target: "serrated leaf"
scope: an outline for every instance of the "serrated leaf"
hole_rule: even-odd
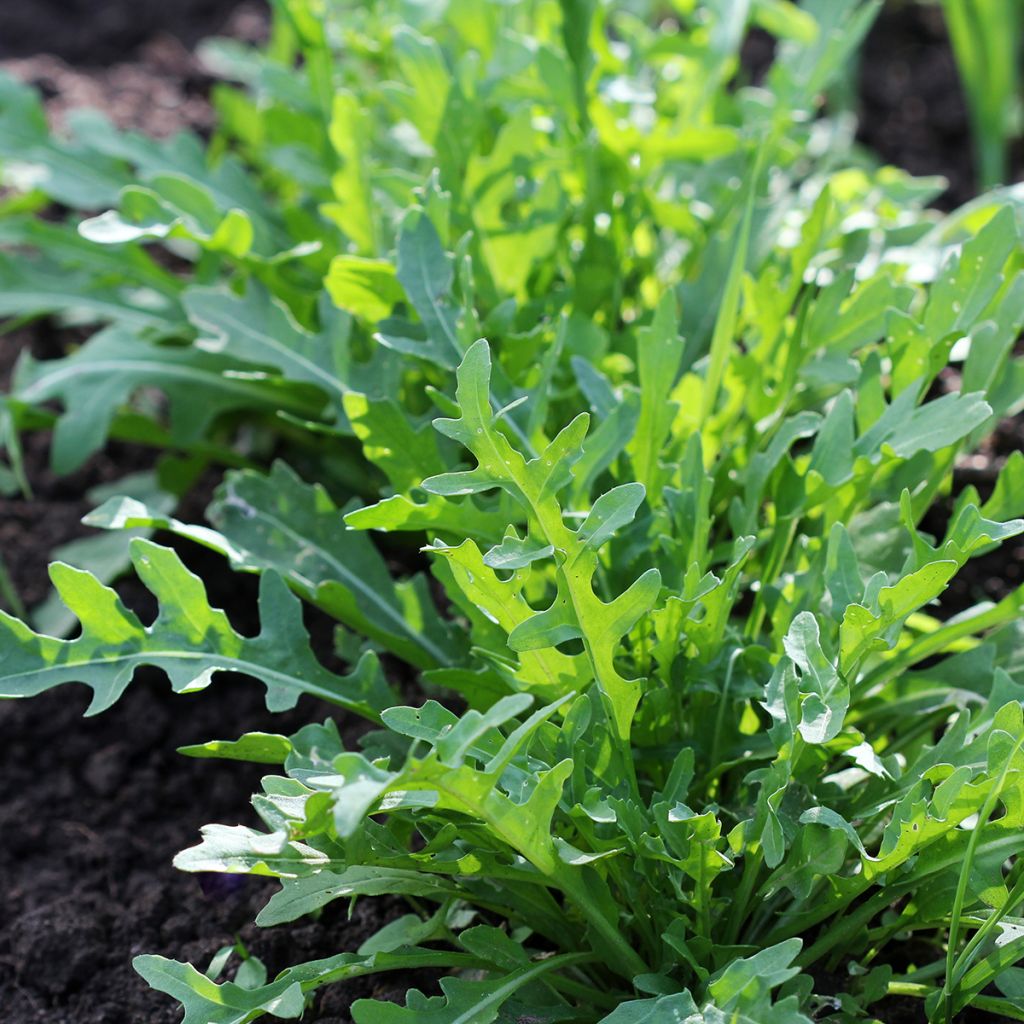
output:
[[[270,926],[291,921],[320,908],[335,899],[356,896],[404,895],[415,896],[439,902],[458,895],[458,889],[445,879],[413,871],[357,865],[338,873],[323,870],[309,876],[283,880],[282,890],[274,894],[257,917],[257,925]]]
[[[513,533],[506,534],[500,545],[493,546],[483,557],[483,563],[493,569],[508,571],[525,568],[536,561],[550,558],[555,553],[552,544],[544,545],[529,539],[521,539]]]
[[[691,995],[686,992],[649,998],[625,1001],[609,1014],[600,1019],[599,1024],[690,1024],[699,1020],[698,1009]]]
[[[149,301],[139,301],[140,296],[131,290],[96,277],[88,271],[64,267],[45,258],[34,259],[23,257],[17,260],[5,253],[0,253],[0,318],[61,314],[75,317],[80,323],[116,325],[157,338],[165,338],[179,333],[184,326],[182,309],[176,297],[152,293]]]
[[[881,452],[887,449],[899,458],[908,459],[920,451],[936,452],[959,441],[987,419],[992,410],[979,393],[966,395],[948,394],[914,409],[915,395],[913,389],[906,389],[899,394],[872,426],[859,437],[854,446],[854,453],[877,461]]]
[[[150,187],[128,186],[120,195],[120,208],[83,221],[78,228],[84,238],[102,245],[114,245],[153,239],[182,238],[197,242],[205,249],[242,259],[251,253],[255,239],[253,223],[244,211],[236,208],[222,210],[207,190],[196,182],[183,175],[158,175],[150,179]]]
[[[877,612],[858,604],[847,606],[840,632],[840,665],[843,671],[849,671],[867,651],[887,646],[883,634],[910,613],[938,596],[956,571],[957,563],[950,560],[936,560],[909,574],[890,587],[881,587],[874,602]]]
[[[202,830],[202,843],[183,851],[174,858],[174,865],[181,870],[191,872],[221,872],[280,878],[306,877],[333,866],[330,858],[320,850],[290,838],[286,832],[265,833],[245,826],[206,825]]]
[[[136,573],[161,604],[155,623],[145,628],[113,592],[90,575],[57,562],[50,572],[62,600],[83,624],[81,636],[67,641],[39,635],[7,614],[0,612],[0,629],[4,652],[0,665],[0,697],[26,697],[68,682],[84,682],[94,693],[87,714],[105,710],[119,698],[140,666],[153,666],[165,671],[177,693],[206,688],[218,672],[234,672],[256,677],[266,685],[266,702],[269,709],[282,710],[294,706],[301,694],[311,694],[373,719],[389,703],[390,694],[372,654],[365,657],[350,676],[339,677],[323,668],[310,651],[299,603],[276,573],[266,573],[260,581],[261,634],[251,639],[235,632],[224,613],[208,604],[202,583],[171,550],[138,538],[130,547]]]
[[[538,457],[527,460],[496,427],[489,400],[491,365],[489,345],[482,339],[469,348],[457,372],[457,397],[461,417],[436,420],[435,425],[441,432],[465,445],[479,461],[475,470],[430,478],[422,483],[425,490],[443,493],[501,488],[533,514],[547,543],[564,553],[564,567],[560,567],[557,594],[550,607],[515,627],[508,639],[513,650],[537,650],[585,635],[595,680],[609,702],[620,734],[627,735],[639,695],[638,687],[621,676],[614,666],[614,652],[623,635],[654,605],[660,592],[660,573],[655,567],[645,572],[622,594],[607,603],[595,594],[590,580],[597,568],[597,553],[583,546],[577,534],[564,527],[556,495],[571,479],[569,468],[578,457],[589,417],[582,412],[564,428]]]
[[[88,523],[109,528],[122,528],[147,524],[172,531],[225,554],[238,570],[260,572],[276,570],[296,591],[355,629],[415,664],[427,667],[448,662],[446,651],[453,642],[422,584],[396,588],[381,557],[366,536],[345,529],[344,516],[322,487],[307,485],[283,462],[276,462],[268,475],[247,471],[229,473],[206,513],[216,529],[192,526],[167,517],[156,516],[136,502],[112,500],[89,516]]]
[[[646,491],[642,483],[632,483],[620,485],[600,495],[594,503],[586,518],[577,531],[577,537],[581,544],[583,550],[592,549],[596,550],[609,540],[616,532],[631,523],[644,499]]]
[[[425,998],[415,990],[410,993],[405,1008],[392,1003],[358,999],[351,1008],[355,1024],[490,1024],[497,1019],[502,1007],[516,992],[550,971],[579,962],[584,957],[568,954],[525,965],[505,975],[484,981],[452,977],[441,979],[442,997]]]
[[[129,543],[134,536],[152,537],[152,528],[143,527],[136,530],[82,537],[61,545],[51,551],[51,558],[91,572],[101,583],[108,584],[130,568]],[[150,502],[159,513],[169,513],[175,505],[175,497],[162,489],[155,473],[146,472],[129,475],[109,484],[102,485],[87,492],[86,497],[91,502],[103,500],[111,495],[129,493],[137,499]],[[74,627],[77,621],[52,593],[44,602],[33,609],[30,622],[37,631],[64,638]]]
[[[449,292],[455,279],[451,259],[444,250],[434,225],[424,210],[413,206],[405,215],[399,231],[397,261],[397,278],[420,320],[426,335],[425,339],[415,339],[407,334],[400,334],[386,322],[381,324],[378,338],[382,344],[408,354],[420,356],[445,368],[451,368],[456,364],[463,350],[459,337],[455,312],[449,301]]]
[[[761,1007],[767,1009],[767,996],[770,991],[799,973],[799,969],[790,965],[801,950],[802,944],[799,939],[792,939],[764,949],[746,958],[735,960],[709,981],[708,990],[718,1008],[727,1011],[734,1009],[752,1012]]]
[[[497,543],[507,523],[507,517],[495,512],[483,511],[470,499],[459,502],[449,500],[439,495],[428,494],[425,501],[417,502],[404,495],[396,495],[369,506],[345,513],[345,524],[356,530],[406,531],[464,535],[479,542]]]
[[[436,435],[427,424],[413,424],[398,403],[389,399],[374,399],[351,390],[344,397],[344,409],[353,432],[362,443],[367,458],[381,469],[397,491],[405,491],[419,484],[423,477],[442,470],[443,466],[437,446]]]
[[[1016,220],[1010,207],[1003,207],[960,251],[949,256],[940,277],[931,291],[924,319],[925,330],[931,338],[937,338],[957,330],[963,331],[977,322],[1001,284],[1003,267],[1018,241]]]
[[[802,612],[794,620],[784,640],[784,650],[801,671],[801,720],[799,726],[800,733],[808,743],[821,744],[833,739],[841,731],[850,700],[850,688],[837,669],[825,655],[820,645],[820,634],[817,621],[810,612]]]
[[[677,408],[669,399],[683,357],[684,345],[678,333],[678,312],[673,294],[667,291],[659,303],[652,324],[638,332],[639,379],[641,392],[640,412],[635,434],[629,448],[636,474],[640,482],[653,497],[660,493],[659,457]]]

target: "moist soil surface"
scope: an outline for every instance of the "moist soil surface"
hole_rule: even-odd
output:
[[[205,966],[217,950],[239,940],[274,973],[289,964],[351,950],[404,907],[386,899],[329,905],[319,919],[257,930],[251,921],[274,887],[273,882],[237,877],[184,875],[170,865],[175,852],[194,842],[203,823],[257,824],[248,802],[265,770],[260,766],[183,758],[176,747],[256,730],[286,733],[337,710],[306,698],[288,714],[268,714],[259,683],[222,675],[203,693],[177,697],[156,673],[137,680],[114,710],[86,719],[87,688],[69,685],[26,702],[0,702],[0,748],[4,784],[0,798],[0,1024],[173,1024],[181,1018],[176,1003],[150,990],[130,968],[131,957],[146,951]],[[101,106],[118,125],[162,135],[186,128],[205,132],[213,122],[207,98],[211,81],[189,48],[215,30],[257,40],[267,27],[263,5],[222,0],[35,0],[0,4],[0,64],[42,90],[54,121],[75,105]],[[907,3],[886,10],[867,41],[858,81],[862,112],[861,140],[888,161],[920,174],[944,174],[951,184],[939,205],[951,207],[974,195],[966,111],[941,22],[933,9]],[[0,550],[21,599],[31,608],[50,591],[44,570],[53,548],[85,533],[79,519],[91,507],[84,494],[92,487],[153,464],[151,452],[115,444],[71,477],[56,478],[47,470],[47,438],[36,436],[27,445],[27,468],[35,494],[33,500],[0,499]],[[945,598],[943,614],[1007,593],[1024,563],[1024,546],[971,562]],[[233,574],[214,555],[179,546],[180,554],[207,581],[212,603],[225,608],[240,632],[256,632],[254,580]],[[326,988],[305,1018],[313,1024],[348,1024],[351,1001],[359,997],[398,998],[410,984],[430,985],[430,977],[386,976]],[[44,321],[4,336],[0,350],[0,385],[6,383],[16,351],[28,347],[38,358],[58,355],[74,337]],[[1020,420],[1003,423],[988,450],[957,474],[958,484],[974,483],[985,494],[1006,455],[1024,442]],[[919,1001],[889,1000],[883,1018],[891,1024],[921,1021]],[[327,665],[333,660],[330,624],[310,615],[313,648]],[[152,604],[137,583],[118,587],[127,603],[146,617]],[[354,743],[359,727],[342,720],[342,732]],[[941,533],[941,510],[928,526]],[[1013,164],[1019,181],[1022,166],[1019,148]],[[196,497],[191,518],[203,507]]]
[[[950,210],[974,197],[978,190],[972,164],[971,134],[966,104],[939,4],[889,1],[867,37],[861,53],[858,80],[860,114],[858,138],[885,161],[922,176],[942,175],[950,185],[935,205]],[[1024,146],[1019,139],[1010,154],[1010,177],[1012,182],[1024,179]]]
[[[0,59],[50,54],[84,67],[103,67],[123,61],[157,37],[164,35],[172,37],[189,49],[208,36],[222,31],[240,6],[239,0],[29,0],[25,2],[6,2],[0,5]],[[250,4],[264,11],[265,4]]]

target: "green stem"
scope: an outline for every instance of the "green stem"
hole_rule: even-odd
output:
[[[976,996],[971,1002],[972,1008],[992,1014],[996,1017],[1014,1021],[1024,1021],[1024,1010],[1007,999],[993,996]],[[887,987],[887,994],[891,995],[927,999],[941,990],[931,986],[907,982],[891,981]]]
[[[969,880],[981,834],[998,801],[1014,758],[1024,744],[1023,734],[1015,742],[1004,763],[995,785],[991,788],[979,813],[977,822],[972,830],[961,868],[952,908],[946,958],[946,977],[942,992],[942,1000],[946,1024],[952,1024],[954,1008],[954,999],[959,983],[959,977],[956,972],[956,948],[959,938],[959,928]]]
[[[743,873],[739,887],[733,901],[732,911],[725,935],[725,945],[732,945],[737,942],[742,924],[746,917],[746,912],[759,875],[763,859],[763,851],[759,848],[747,854],[744,863]]]
[[[2,554],[0,554],[0,607],[4,607],[18,618],[23,620],[27,618],[27,612],[24,604],[9,572]]]
[[[971,965],[975,954],[1007,914],[1011,913],[1024,895],[1024,883],[1018,881],[1001,907],[993,912],[980,926],[957,959],[954,969],[954,983],[958,985]]]
[[[885,661],[867,674],[858,685],[858,690],[865,692],[888,681],[913,665],[931,656],[942,652],[949,644],[961,639],[999,626],[1016,619],[1024,605],[1024,585],[995,605],[975,614],[970,613],[914,641],[898,655]]]
[[[745,633],[748,638],[755,639],[759,636],[767,611],[764,596],[767,589],[776,579],[780,571],[795,537],[799,520],[799,517],[790,517],[785,532],[779,533],[777,524],[769,559],[760,580],[754,605]]]
[[[844,943],[851,935],[863,932],[868,922],[888,905],[894,897],[887,891],[883,890],[870,899],[840,922],[826,929],[821,937],[796,960],[804,968],[813,963],[838,945]]]
[[[708,368],[702,398],[701,421],[707,423],[715,407],[735,333],[738,319],[743,275],[746,268],[754,206],[757,194],[757,189],[769,144],[766,139],[758,148],[747,189],[740,228],[711,339]]]
[[[597,935],[601,938],[616,955],[616,962],[608,964],[619,973],[630,978],[650,972],[650,968],[620,931],[615,923],[610,922],[598,908],[594,906],[588,893],[582,883],[582,879],[575,873],[570,874],[567,864],[564,869],[560,866],[555,872],[554,879],[570,901],[576,906]]]
[[[724,728],[725,716],[735,663],[742,652],[742,648],[737,648],[732,654],[729,659],[722,690],[719,696],[714,730],[710,749],[709,760],[712,771],[717,766],[722,732]],[[719,774],[712,777],[712,781],[720,783],[722,778]]]

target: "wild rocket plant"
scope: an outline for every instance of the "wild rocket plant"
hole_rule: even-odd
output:
[[[132,568],[160,605],[147,625],[97,576],[58,561],[50,574],[82,630],[71,640],[40,634],[11,616],[0,618],[0,694],[23,698],[71,681],[91,687],[93,713],[117,701],[141,665],[160,667],[183,694],[235,672],[261,681],[274,711],[310,693],[371,724],[357,746],[346,748],[335,722],[213,740],[182,753],[256,761],[269,769],[253,804],[263,826],[211,825],[176,861],[181,869],[267,875],[279,881],[257,923],[281,927],[338,899],[405,896],[409,909],[357,949],[286,969],[271,981],[260,968],[223,981],[224,955],[208,971],[153,955],[136,959],[141,976],[182,1003],[188,1024],[300,1018],[317,987],[372,973],[426,967],[444,972],[438,993],[408,992],[406,1006],[361,999],[351,1009],[357,1024],[537,1021],[800,1024],[878,1019],[889,995],[920,997],[923,1020],[951,1022],[966,1006],[1023,1021],[1024,743],[1021,591],[946,619],[935,603],[964,563],[1024,530],[1024,456],[1008,458],[991,493],[950,489],[955,464],[1023,403],[1024,365],[1013,349],[1024,320],[1024,254],[1013,196],[992,194],[941,220],[923,207],[939,186],[868,165],[849,149],[850,126],[821,115],[821,97],[866,30],[877,5],[845,1],[601,5],[594,2],[333,5],[281,0],[265,52],[219,43],[208,58],[243,86],[218,93],[223,125],[206,154],[190,139],[161,144],[77,127],[70,140],[49,136],[27,91],[7,85],[0,120],[21,130],[22,146],[2,152],[26,188],[2,230],[35,255],[9,263],[6,313],[61,312],[103,326],[63,359],[24,363],[5,409],[15,478],[18,432],[52,423],[59,464],[76,465],[109,436],[142,439],[182,458],[230,465],[202,523],[184,522],[152,497],[114,496],[87,519],[105,530],[146,531],[127,545]],[[241,636],[162,536],[219,550],[233,569],[260,575],[259,634]],[[348,674],[329,672],[312,653],[301,619],[304,600],[338,621]],[[778,58],[762,84],[745,83],[737,53],[752,23],[780,37]],[[404,533],[425,555],[395,572],[377,545],[383,533]],[[92,214],[76,226],[45,223],[24,212],[51,199]],[[172,277],[151,256],[158,244],[189,263]],[[423,694],[407,705],[394,684],[400,663]],[[949,509],[941,536],[920,527],[935,505]]]

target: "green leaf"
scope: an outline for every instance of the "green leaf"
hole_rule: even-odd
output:
[[[147,526],[135,530],[82,537],[59,546],[51,551],[51,558],[88,571],[102,583],[108,584],[131,567],[129,544],[134,536],[151,537],[153,530]],[[175,497],[162,489],[154,472],[129,474],[119,480],[90,489],[85,496],[91,502],[98,502],[117,494],[129,493],[138,500],[150,502],[159,513],[167,514],[174,508]],[[51,594],[44,602],[33,609],[30,622],[37,631],[60,637],[66,636],[76,625],[75,617],[67,611],[55,594]]]
[[[436,435],[427,424],[412,424],[398,403],[389,399],[373,399],[353,391],[344,396],[344,409],[353,432],[362,443],[365,456],[384,472],[392,486],[398,491],[405,491],[418,485],[423,476],[442,471],[443,467],[436,441]]]
[[[390,314],[394,304],[402,298],[404,294],[396,276],[395,268],[388,261],[344,254],[337,256],[332,260],[324,285],[336,306],[374,324]]]
[[[430,145],[435,143],[444,118],[446,102],[451,82],[451,76],[445,63],[441,49],[436,40],[422,35],[407,25],[401,25],[393,32],[392,41],[397,68],[401,76],[403,89],[391,91],[389,95],[412,124],[416,126],[423,141]]]
[[[1010,207],[1003,207],[978,233],[976,237],[965,243],[959,253],[955,252],[949,256],[930,294],[929,303],[924,316],[924,327],[929,337],[938,338],[954,331],[965,331],[977,323],[1002,283],[1004,265],[1018,243],[1016,219]]]
[[[832,352],[849,355],[884,336],[893,309],[904,310],[913,299],[913,288],[895,283],[888,274],[881,274],[853,288],[853,273],[840,275],[819,297],[811,308],[806,330],[816,345],[823,345]]]
[[[20,360],[13,391],[21,401],[36,404],[59,398],[66,409],[57,421],[51,458],[55,471],[65,474],[74,470],[104,444],[119,406],[144,387],[158,387],[168,398],[170,437],[184,447],[203,439],[216,416],[241,409],[270,416],[282,410],[306,417],[316,417],[323,402],[314,391],[246,370],[234,359],[185,347],[149,344],[124,328],[102,330],[74,353],[63,358],[38,362],[27,357]]]
[[[295,1019],[301,1017],[305,1008],[305,1000],[301,986],[296,982],[283,979],[271,985],[249,990],[229,982],[217,985],[191,966],[154,955],[137,956],[133,962],[135,969],[151,987],[171,995],[181,1003],[185,1013],[182,1024],[243,1024],[266,1012],[277,1019]]]
[[[1018,450],[1010,453],[996,480],[996,484],[989,499],[980,509],[981,515],[987,519],[1001,521],[1024,516],[1024,453]]]
[[[840,632],[840,666],[843,671],[849,671],[870,650],[884,649],[892,643],[886,640],[884,634],[911,613],[939,595],[957,570],[957,563],[950,560],[936,560],[905,576],[892,586],[882,587],[869,608],[861,604],[853,604],[846,608]]]
[[[462,535],[486,543],[498,542],[509,518],[498,513],[482,510],[469,498],[459,501],[451,500],[429,493],[425,501],[417,502],[404,495],[394,495],[373,505],[347,512],[344,517],[346,525],[355,530],[406,531]]]
[[[320,850],[289,837],[288,832],[280,831],[269,834],[243,826],[206,825],[202,828],[202,843],[178,854],[173,862],[181,870],[191,872],[218,872],[280,878],[306,877],[333,866],[331,859]]]
[[[597,568],[597,553],[564,525],[556,496],[571,480],[570,467],[579,456],[589,417],[582,413],[564,428],[539,456],[528,461],[498,429],[488,401],[491,370],[490,349],[483,338],[470,347],[458,369],[456,394],[461,417],[434,421],[439,431],[465,445],[479,461],[476,469],[429,478],[421,486],[435,494],[472,493],[501,487],[533,514],[541,532],[540,539],[565,554],[559,569],[558,591],[550,607],[519,624],[509,635],[509,647],[522,652],[543,649],[573,638],[585,637],[595,680],[610,704],[619,736],[627,736],[640,693],[636,684],[623,678],[614,666],[614,653],[622,637],[653,607],[661,591],[660,572],[653,567],[642,574],[626,591],[607,603],[596,596],[590,581]]]
[[[804,45],[811,45],[817,39],[819,28],[813,17],[799,7],[787,0],[753,0],[751,15],[752,21],[766,31],[780,38],[790,39]]]
[[[114,203],[121,187],[128,183],[129,176],[120,162],[75,140],[60,140],[50,134],[42,104],[36,91],[4,74],[0,79],[0,157],[8,164],[19,162],[30,166],[32,186],[59,202],[75,208],[96,210]]]
[[[249,989],[235,983],[216,984],[189,966],[157,956],[139,956],[132,962],[138,973],[154,987],[177,998],[186,1007],[186,1016],[181,1024],[247,1024],[266,1013],[286,1020],[301,1015],[305,1007],[307,994],[324,985],[388,971],[478,967],[477,959],[464,953],[441,952],[414,947],[390,952],[375,952],[365,955],[346,953],[288,968],[273,983]]]
[[[419,897],[441,903],[458,894],[458,890],[446,879],[413,871],[357,865],[338,873],[322,870],[309,876],[283,880],[282,890],[274,894],[257,917],[257,925],[270,926],[295,920],[324,906],[335,899],[357,896],[404,895]]]
[[[879,418],[854,444],[854,452],[876,461],[882,451],[888,450],[898,458],[908,459],[920,451],[937,452],[961,440],[989,417],[991,409],[980,393],[966,395],[948,394],[914,409],[914,390],[908,389],[900,393]]]
[[[734,1009],[751,1012],[759,1008],[768,1009],[767,998],[769,992],[798,974],[800,969],[791,966],[800,951],[802,944],[799,939],[792,939],[764,949],[749,957],[735,960],[710,980],[708,990],[718,1008],[728,1011]]]
[[[686,992],[649,998],[625,1001],[609,1014],[600,1019],[599,1024],[684,1024],[697,1019],[698,1009],[691,995]]]
[[[59,314],[72,317],[80,323],[116,325],[157,338],[163,338],[180,333],[184,327],[184,318],[178,299],[152,292],[148,302],[132,290],[95,276],[86,270],[65,267],[46,258],[33,259],[23,256],[17,260],[7,253],[0,253],[0,318],[38,316],[44,314]]]
[[[518,991],[548,972],[580,962],[584,957],[568,954],[525,965],[505,975],[484,981],[454,977],[442,978],[440,985],[444,996],[427,998],[414,989],[408,994],[406,1007],[400,1007],[392,1003],[358,999],[351,1008],[355,1024],[489,1024],[497,1019],[503,1005]]]
[[[609,540],[618,531],[633,521],[637,511],[644,499],[646,491],[642,483],[633,483],[620,485],[601,495],[594,503],[582,524],[577,531],[577,538],[583,550],[591,549],[596,550]]]
[[[801,671],[801,719],[798,729],[807,743],[824,744],[837,736],[841,730],[850,701],[850,687],[821,649],[818,622],[810,612],[802,612],[794,620],[784,640],[784,650]]]
[[[234,741],[211,741],[200,744],[179,747],[178,752],[187,756],[197,758],[213,758],[282,765],[293,748],[290,740],[285,736],[260,732],[249,732]]]
[[[262,287],[253,282],[242,297],[218,288],[191,288],[184,293],[183,300],[189,318],[200,331],[199,346],[207,351],[225,355],[257,365],[273,367],[289,380],[308,382],[317,386],[340,409],[342,397],[349,388],[349,383],[341,378],[330,338],[323,334],[315,335],[302,328],[283,305],[276,300]]]
[[[637,332],[638,364],[641,399],[639,419],[629,449],[637,477],[652,497],[660,494],[659,458],[678,406],[669,400],[683,357],[684,345],[678,334],[678,313],[673,293],[667,292],[659,302],[652,325]]]
[[[534,613],[522,593],[526,579],[516,570],[508,581],[499,580],[493,568],[511,568],[511,566],[493,566],[494,558],[488,562],[471,539],[456,547],[434,545],[426,550],[445,559],[451,572],[453,581],[467,600],[463,607],[470,620],[483,618],[481,625],[493,624],[509,635],[534,617]],[[585,659],[546,648],[518,652],[518,663],[509,673],[504,663],[500,667],[508,683],[515,688],[538,692],[546,699],[552,699],[583,687],[591,680],[591,674]],[[457,594],[449,588],[450,595],[457,600]],[[497,548],[487,554],[493,555]]]
[[[507,571],[525,568],[536,561],[548,559],[555,553],[552,545],[545,545],[529,539],[520,539],[511,527],[501,544],[491,548],[483,557],[483,563],[493,569]]]
[[[377,338],[382,344],[406,354],[417,355],[445,368],[452,368],[458,360],[464,347],[459,338],[456,314],[449,301],[449,295],[454,279],[451,257],[445,252],[431,219],[422,208],[412,207],[405,214],[399,231],[397,259],[397,279],[420,319],[426,338],[418,340],[392,330],[389,323],[382,324]]]
[[[101,245],[114,245],[153,239],[181,238],[196,242],[209,251],[242,259],[250,255],[255,239],[253,223],[244,211],[236,208],[225,211],[219,208],[209,191],[186,176],[165,175],[152,178],[149,187],[129,186],[120,193],[120,211],[111,211],[82,222],[78,228],[84,238]]]
[[[765,151],[763,147],[758,150],[749,178],[738,235],[735,241],[710,343],[708,367],[702,394],[701,411],[702,419],[707,419],[715,409],[725,370],[733,344],[739,315],[742,279],[746,268],[754,209]],[[740,31],[744,20],[723,11],[722,23],[730,23],[728,33]]]
[[[174,519],[152,515],[149,510],[130,500],[112,500],[86,518],[91,525],[120,528],[148,525],[170,530],[227,555],[234,567],[243,571],[279,573],[293,589],[345,623],[408,661],[424,667],[447,663],[453,639],[436,611],[423,583],[414,581],[396,588],[383,560],[367,537],[345,528],[344,517],[322,487],[307,485],[283,462],[276,462],[268,475],[249,471],[229,473],[206,513],[215,529],[187,525]]]
[[[301,694],[312,694],[374,720],[391,698],[373,655],[367,655],[349,677],[339,677],[323,668],[310,651],[298,602],[276,573],[266,573],[261,580],[259,605],[263,629],[252,639],[234,632],[224,612],[209,606],[201,581],[187,569],[173,551],[139,538],[131,543],[132,562],[139,577],[161,605],[154,624],[145,628],[119,598],[90,575],[58,562],[51,567],[51,576],[63,602],[81,619],[82,635],[72,640],[60,640],[35,633],[7,614],[0,612],[0,632],[6,653],[0,668],[0,697],[26,697],[68,682],[83,682],[94,691],[87,715],[109,708],[121,695],[140,666],[154,666],[167,673],[175,692],[190,692],[207,687],[217,672],[233,672],[253,676],[265,683],[267,708],[280,711],[294,706]]]
[[[335,201],[321,206],[321,212],[340,227],[361,254],[373,254],[377,251],[376,206],[371,186],[369,171],[369,129],[367,113],[362,109],[359,97],[346,89],[337,89],[333,95],[331,116],[328,131],[330,140],[341,161],[341,167],[333,175],[332,184]]]

